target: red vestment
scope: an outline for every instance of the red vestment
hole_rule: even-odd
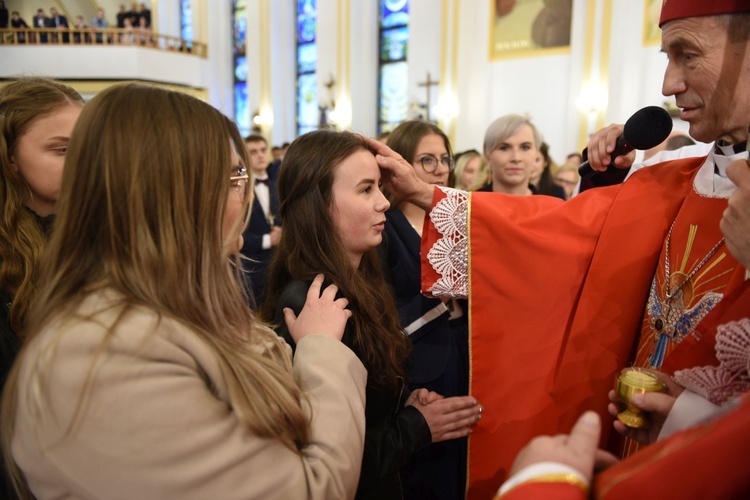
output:
[[[490,498],[504,480],[516,454],[533,436],[567,432],[581,413],[589,409],[598,411],[605,423],[602,442],[607,443],[611,418],[606,412],[608,391],[612,388],[616,373],[633,359],[651,286],[666,235],[692,189],[692,180],[705,158],[691,158],[662,164],[641,171],[621,185],[591,190],[567,202],[545,197],[517,197],[486,193],[472,193],[469,203],[468,253],[469,265],[471,392],[486,408],[485,414],[469,440],[469,497]],[[442,236],[433,224],[425,223],[423,243],[422,289],[428,292],[441,277],[427,260],[428,251]],[[741,282],[745,272],[735,263],[731,280]],[[435,205],[445,194],[436,191]]]
[[[719,418],[701,426],[682,432],[648,447],[595,477],[592,498],[607,500],[660,499],[737,499],[750,497],[750,479],[745,466],[748,456],[748,444],[750,440],[750,396],[745,396],[738,408]],[[564,483],[532,483],[516,486],[500,498],[506,500],[574,500],[586,498],[581,488]]]

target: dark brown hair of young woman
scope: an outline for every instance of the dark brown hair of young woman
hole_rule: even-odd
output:
[[[332,190],[336,168],[345,159],[359,150],[370,150],[360,137],[347,132],[317,131],[300,137],[291,144],[279,173],[278,186],[283,232],[270,268],[267,298],[260,311],[261,317],[267,321],[273,321],[277,304],[281,294],[291,280],[311,281],[317,273],[323,273],[328,281],[336,284],[342,296],[348,299],[352,317],[354,336],[352,348],[368,371],[368,383],[375,387],[395,390],[399,384],[398,377],[404,377],[404,363],[409,351],[409,343],[400,326],[398,314],[391,291],[381,272],[377,250],[373,249],[364,255],[358,269],[353,268],[347,256],[331,216]]]

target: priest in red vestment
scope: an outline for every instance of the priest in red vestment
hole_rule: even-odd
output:
[[[469,439],[469,497],[489,498],[506,478],[514,456],[529,439],[539,434],[553,434],[569,429],[583,410],[593,409],[606,418],[607,394],[618,371],[632,363],[659,369],[671,353],[725,297],[746,281],[746,271],[728,251],[718,224],[736,185],[726,177],[726,166],[734,160],[747,158],[746,144],[750,119],[750,55],[748,48],[750,0],[666,1],[662,10],[663,48],[670,60],[662,87],[665,95],[674,95],[693,137],[704,142],[715,141],[715,148],[707,157],[678,160],[642,169],[621,185],[590,190],[567,202],[544,197],[515,197],[492,193],[469,193],[421,185],[387,147],[377,146],[385,186],[399,196],[431,209],[423,230],[423,292],[442,297],[469,297],[470,305],[471,392],[486,406],[485,417]],[[605,426],[601,442],[608,443],[609,426]],[[743,294],[734,300],[749,300]]]
[[[717,414],[652,445],[592,478],[595,462],[601,467],[611,466],[616,458],[596,450],[601,424],[596,414],[590,411],[581,417],[568,435],[536,438],[520,452],[514,463],[512,476],[498,492],[498,498],[505,500],[577,499],[591,496],[598,499],[663,498],[750,498],[750,478],[744,466],[750,447],[750,309],[746,308],[750,295],[750,281],[746,280],[710,312],[698,328],[676,348],[665,364],[685,364],[693,367],[676,372],[674,379],[692,391],[719,405]],[[750,236],[747,232],[750,213],[750,162],[737,162],[728,168],[728,173],[738,186],[721,221],[722,232],[732,253],[745,269],[750,269]],[[639,406],[647,408],[660,400],[670,400],[667,394],[649,393],[643,396]],[[675,403],[667,419],[678,409]]]

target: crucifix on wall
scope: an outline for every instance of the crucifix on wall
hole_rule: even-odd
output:
[[[330,74],[328,81],[323,84],[327,90],[327,101],[320,101],[318,106],[319,110],[319,122],[318,127],[321,129],[327,128],[330,124],[330,113],[335,107],[335,101],[334,90],[336,83],[335,78]]]
[[[426,80],[423,82],[418,82],[417,86],[426,88],[426,106],[425,104],[426,111],[425,113],[427,121],[432,121],[430,114],[431,114],[431,87],[439,84],[439,80],[432,80],[430,72],[427,72]]]

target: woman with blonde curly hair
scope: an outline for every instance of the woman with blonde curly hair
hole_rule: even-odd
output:
[[[490,166],[481,154],[477,151],[472,149],[455,155],[455,169],[453,173],[454,181],[453,188],[470,191],[476,190],[488,184],[490,180]]]

